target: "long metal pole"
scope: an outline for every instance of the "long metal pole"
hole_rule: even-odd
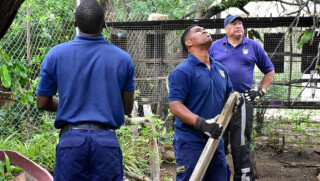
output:
[[[82,1],[83,0],[75,0],[74,3],[74,12],[75,12],[77,7],[79,6]],[[76,29],[76,35],[79,35],[79,30],[77,26]]]
[[[290,71],[289,78],[290,83],[292,80],[292,70],[293,62],[293,58],[292,53],[293,55],[292,39],[292,31],[293,31],[291,27],[290,26],[289,33],[291,36],[289,37],[290,41],[290,69],[289,73]],[[287,101],[290,102],[291,94],[291,84],[289,84],[288,91],[288,97]]]
[[[29,1],[27,1],[27,7],[28,5],[27,12],[27,41],[26,39],[27,43],[27,58],[26,63],[29,65],[31,58],[31,42],[30,44],[31,36],[30,24],[31,16],[31,6],[30,8],[31,4],[30,6]]]

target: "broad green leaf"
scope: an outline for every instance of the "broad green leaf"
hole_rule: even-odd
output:
[[[1,60],[3,57],[5,61],[8,61],[10,59],[9,55],[4,52],[0,50],[1,56],[0,54]]]
[[[6,65],[9,67],[13,67],[14,66],[13,62],[9,61],[5,63],[7,64]]]
[[[21,102],[23,105],[27,103],[27,99],[26,96],[22,96],[21,101]]]
[[[19,167],[14,167],[15,172],[18,172],[16,173],[20,172],[21,168]]]
[[[10,88],[11,84],[11,79],[9,75],[8,70],[6,65],[2,65],[1,70],[0,68],[0,73],[1,81],[4,87],[6,88]]]
[[[5,160],[7,173],[11,173],[12,172],[12,168],[10,162],[10,160],[6,153],[4,153],[5,155]]]
[[[20,83],[21,87],[25,87],[28,81],[28,79],[26,78],[20,78],[19,81],[19,85]]]
[[[0,176],[5,176],[4,175],[4,165],[2,164],[4,164],[1,160],[0,162]],[[0,178],[1,178],[2,177],[0,177]]]
[[[27,101],[28,101],[32,102],[34,98],[33,94],[31,93],[33,92],[28,92],[27,95]]]

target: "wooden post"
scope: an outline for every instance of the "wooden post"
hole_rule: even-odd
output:
[[[138,127],[140,126],[136,125],[131,125],[130,128],[131,133],[132,131],[133,136],[133,140],[136,140],[138,136]],[[138,115],[138,102],[136,101],[134,101],[133,109],[131,114],[132,118],[136,118]]]
[[[27,45],[27,57],[26,64],[28,65],[30,64],[31,56],[31,27],[30,23],[31,19],[31,5],[28,0],[27,2],[28,6],[27,11],[27,37],[26,41]],[[25,114],[26,118],[26,122],[30,123],[31,121],[30,115],[31,113],[29,105]],[[28,79],[28,81],[25,88],[28,92],[30,89],[30,82]],[[29,73],[31,72],[27,72],[27,75],[31,74]],[[28,136],[29,135],[29,131],[27,131]],[[29,100],[28,103],[29,104]]]
[[[155,153],[155,157],[150,156],[151,174],[151,179],[154,181],[160,181],[160,165],[159,160],[160,162],[159,150],[156,136],[156,132],[155,123],[153,119],[150,119],[150,123],[152,128],[153,142],[151,146],[153,147]],[[145,116],[149,115],[153,115],[150,105],[143,105],[144,115]]]
[[[27,11],[27,41],[26,39],[27,43],[27,58],[26,62],[28,66],[29,65],[31,58],[31,29],[30,31],[31,27],[30,29],[31,13],[31,6],[30,8],[31,4],[30,6],[29,1],[27,1],[28,6]]]
[[[161,119],[162,109],[161,102],[157,102],[156,104],[157,106],[156,115],[158,115]]]
[[[189,181],[201,181],[208,167],[217,148],[221,138],[233,114],[233,110],[237,99],[240,95],[238,92],[234,92],[234,93],[230,95],[223,109],[217,122],[223,125],[223,130],[219,138],[220,139],[214,139],[210,137],[208,140],[204,149],[193,172]]]

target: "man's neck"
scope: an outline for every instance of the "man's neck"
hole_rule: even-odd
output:
[[[202,62],[207,65],[207,66],[210,71],[210,62],[209,58],[208,49],[198,49],[196,50],[189,50],[189,53],[193,55]]]
[[[233,37],[229,37],[228,35],[227,40],[233,47],[235,47],[240,43],[242,42],[243,38],[243,36]]]
[[[102,36],[102,33],[90,34],[85,33],[81,32],[79,32],[79,34],[91,37],[100,36]]]

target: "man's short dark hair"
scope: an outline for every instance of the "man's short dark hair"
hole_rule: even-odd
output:
[[[185,44],[185,39],[186,35],[190,32],[190,30],[194,27],[199,25],[192,25],[188,27],[184,32],[181,37],[181,43],[183,48],[187,53],[188,51],[188,50]]]
[[[81,32],[89,34],[94,34],[99,33],[101,32],[103,28],[104,18],[104,11],[101,5],[95,0],[84,0],[77,8],[75,14],[75,19],[77,26]]]

